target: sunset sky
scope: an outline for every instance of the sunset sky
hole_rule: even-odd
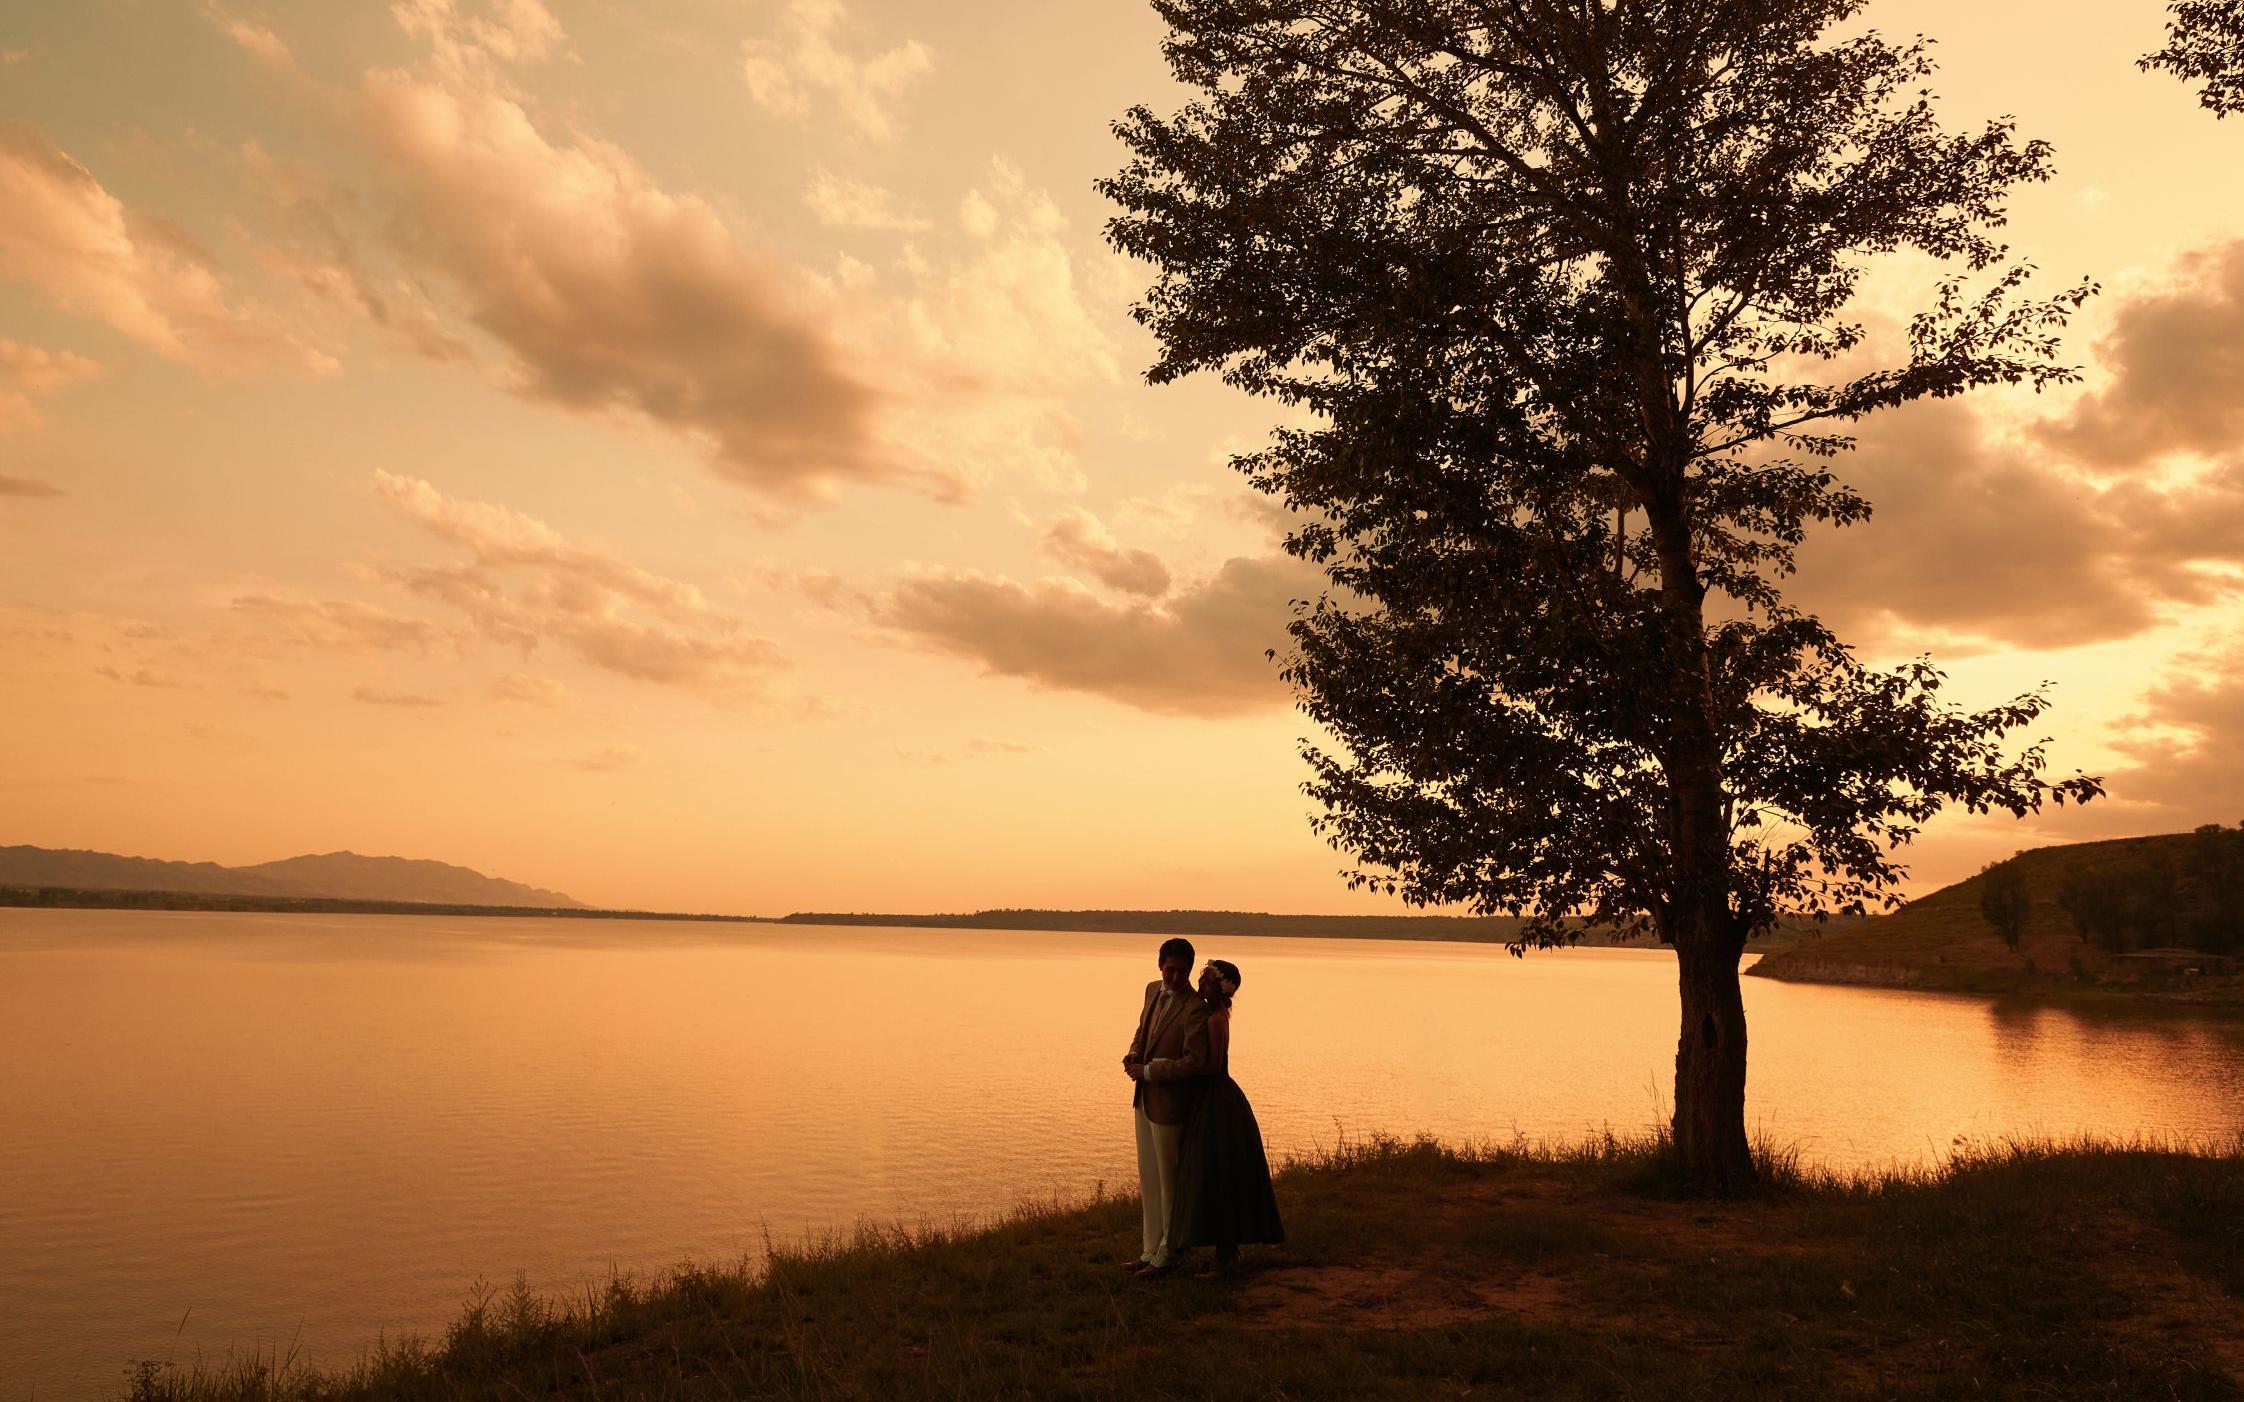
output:
[[[1386,908],[1343,888],[1300,795],[1299,720],[1263,654],[1311,577],[1275,549],[1281,523],[1225,463],[1268,431],[1274,411],[1211,382],[1146,387],[1152,344],[1126,315],[1149,273],[1106,250],[1094,181],[1122,159],[1107,124],[1133,102],[1174,106],[1152,12],[1138,1],[858,0],[0,0],[0,841],[239,864],[328,849],[440,858],[605,904],[749,912],[1140,905],[1331,911]],[[2159,0],[1876,0],[1877,26],[1939,38],[1945,110],[1959,124],[2005,113],[2056,145],[2060,178],[2017,199],[2008,237],[2052,287],[2091,277],[2105,289],[2069,340],[2089,379],[2078,393],[1953,401],[1873,421],[1842,472],[1873,499],[1875,520],[1807,547],[1798,592],[1875,659],[1934,653],[1969,702],[2055,681],[2054,767],[2105,773],[2115,801],[2034,824],[1945,818],[1913,853],[1919,890],[2032,844],[2244,820],[2244,121],[2216,122],[2185,85],[2133,65],[2161,36]],[[1929,274],[1915,265],[1879,270],[1870,308],[1906,315]]]

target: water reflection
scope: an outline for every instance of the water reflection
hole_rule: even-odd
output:
[[[345,1358],[377,1332],[441,1327],[476,1276],[564,1288],[625,1269],[755,1251],[766,1229],[783,1236],[863,1217],[921,1219],[996,1209],[1028,1195],[1134,1184],[1127,1084],[1116,1066],[1157,941],[1127,936],[599,922],[0,911],[0,1124],[29,1130],[0,1137],[0,1400],[100,1392],[130,1357],[180,1349],[301,1339],[314,1356]],[[1278,1154],[1376,1128],[1467,1137],[1564,1137],[1649,1123],[1672,1070],[1674,965],[1657,952],[1583,951],[1516,961],[1492,947],[1245,938],[1200,942],[1248,970],[1233,1060]],[[1764,1132],[1838,1166],[1926,1160],[1956,1140],[2014,1133],[2216,1135],[2243,1125],[2244,1030],[2232,1023],[1990,1004],[1976,999],[1747,981],[1754,1050],[1749,1112]]]

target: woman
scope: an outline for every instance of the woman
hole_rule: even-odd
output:
[[[1247,1098],[1228,1072],[1232,1003],[1242,982],[1238,968],[1228,961],[1210,960],[1200,976],[1196,990],[1208,1007],[1209,1071],[1186,1123],[1181,1145],[1168,1238],[1172,1249],[1211,1244],[1216,1250],[1216,1272],[1233,1271],[1240,1243],[1277,1243],[1285,1240],[1259,1128]]]

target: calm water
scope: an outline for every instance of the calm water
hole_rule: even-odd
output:
[[[763,1241],[866,1218],[940,1221],[1042,1195],[1135,1186],[1127,1084],[1117,1067],[1158,942],[1147,937],[593,922],[0,910],[0,1401],[105,1395],[130,1359],[297,1345],[311,1358],[346,1362],[379,1333],[440,1331],[478,1278],[565,1291],[625,1270],[740,1257]],[[1229,937],[1202,943],[1243,966],[1233,1062],[1276,1153],[1371,1130],[1549,1138],[1650,1124],[1671,1072],[1675,1014],[1672,961],[1657,952],[1577,951],[1513,961],[1498,948]],[[2244,1128],[2244,1026],[2179,1018],[2111,1020],[1951,997],[1748,982],[1755,1124],[1832,1165],[1929,1160],[1957,1139],[2019,1132],[2214,1135]]]

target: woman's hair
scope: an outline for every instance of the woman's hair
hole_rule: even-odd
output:
[[[1209,964],[1216,969],[1220,977],[1231,986],[1226,999],[1235,994],[1242,981],[1240,973],[1236,965],[1228,961],[1219,959],[1210,959]]]

